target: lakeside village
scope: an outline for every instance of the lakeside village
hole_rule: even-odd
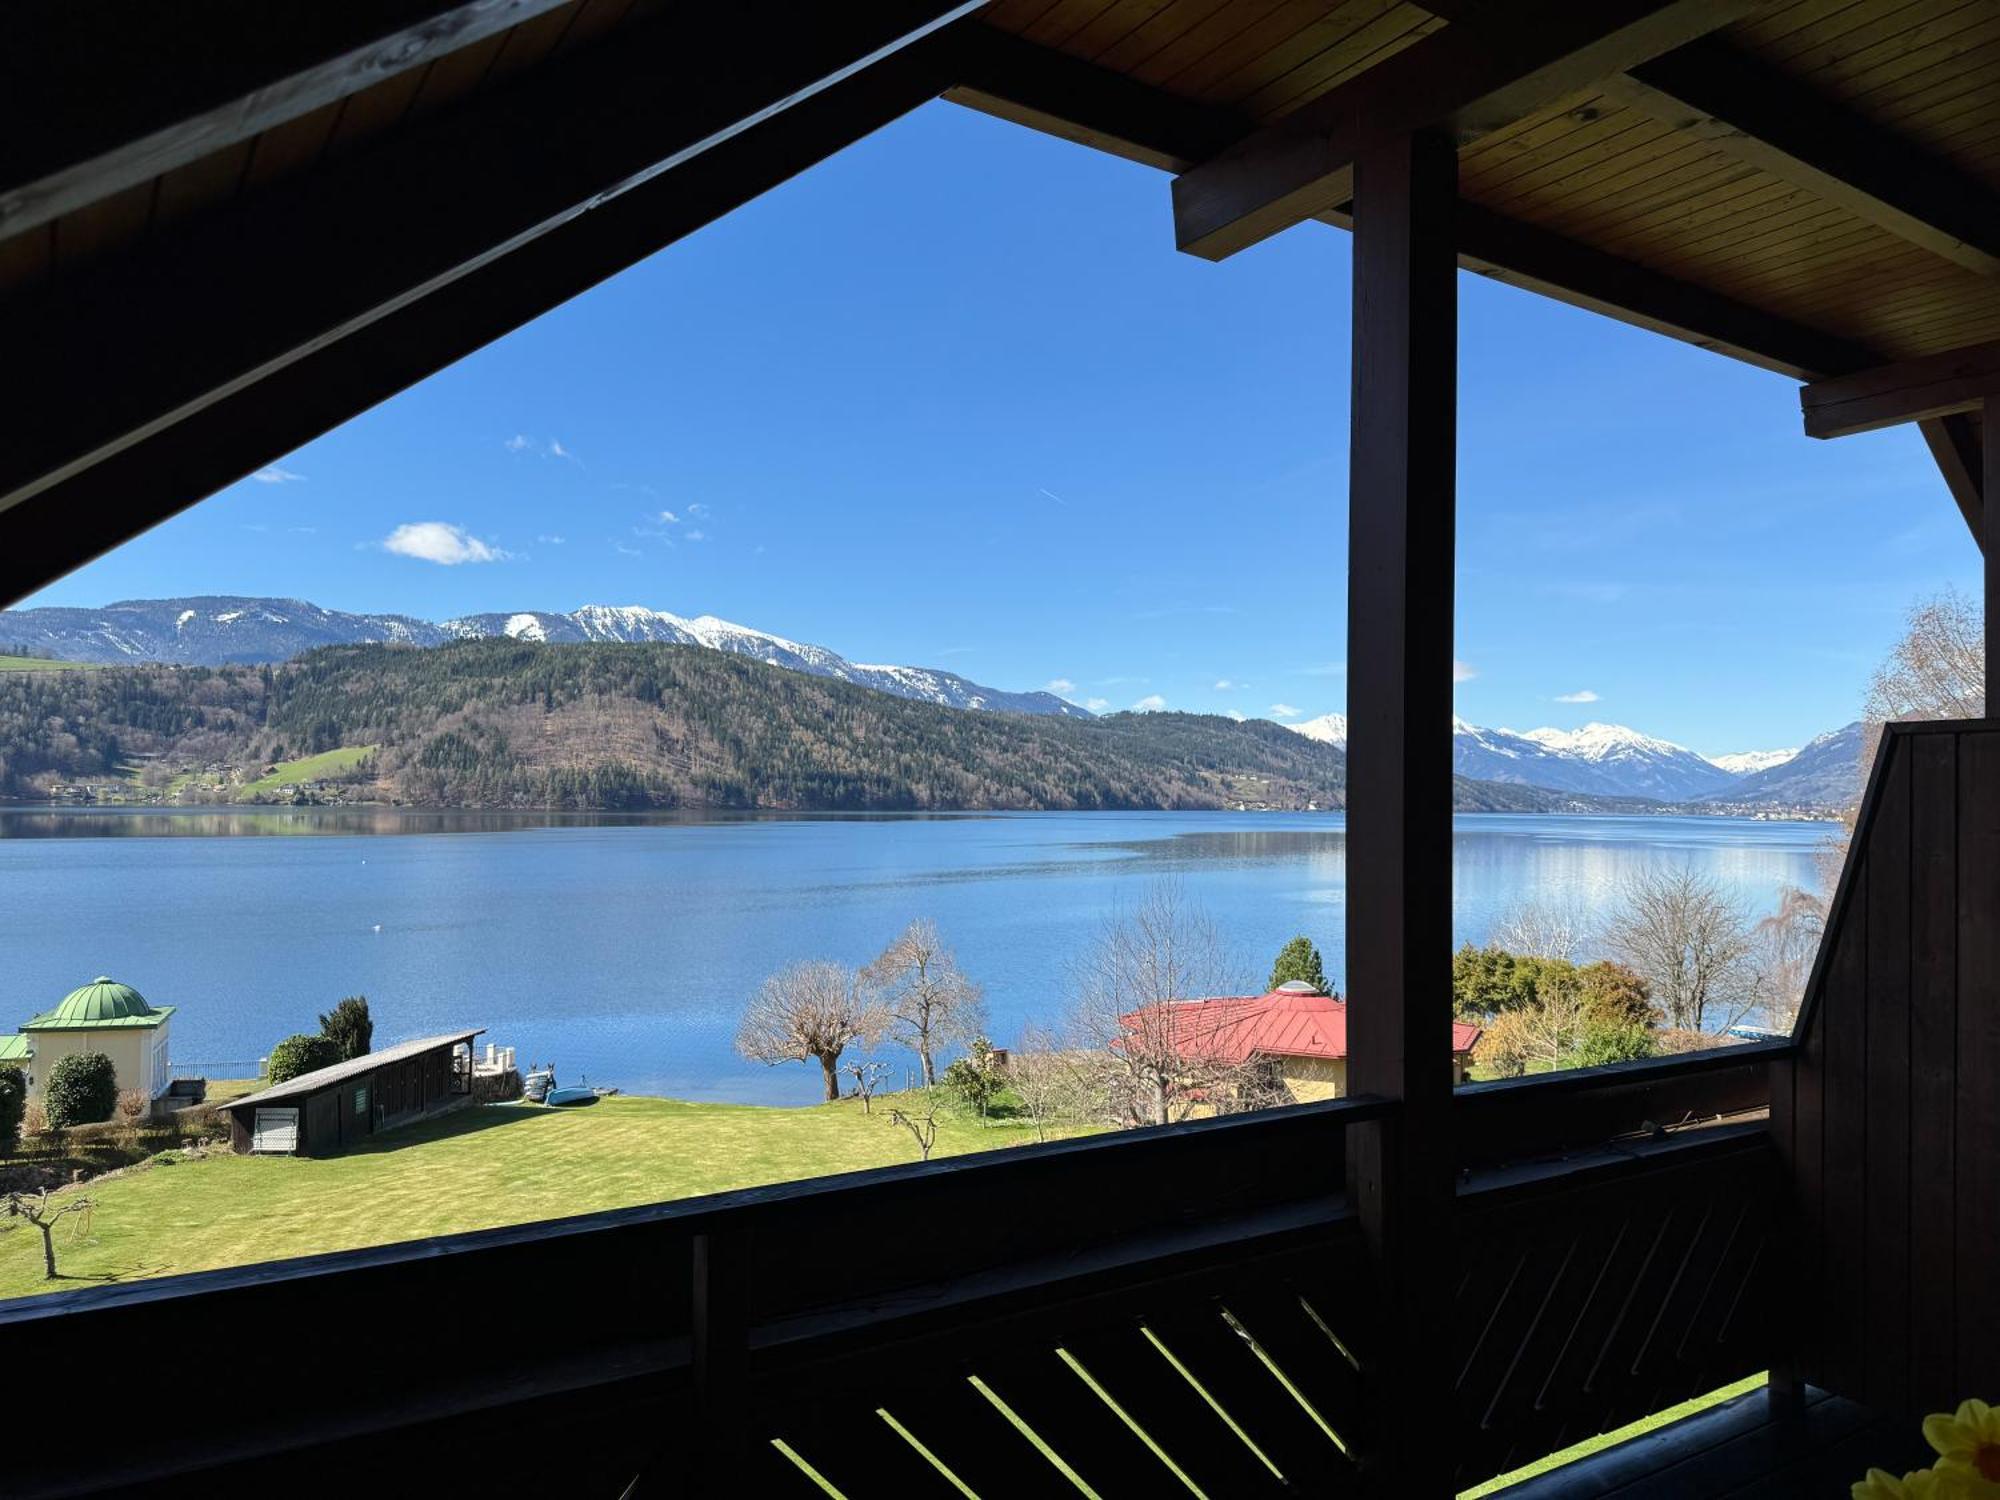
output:
[[[347,997],[319,1016],[317,1029],[276,1040],[255,1079],[177,1077],[171,1047],[179,1005],[153,1002],[131,983],[100,975],[0,1038],[0,1297],[346,1249],[1094,1133],[1344,1096],[1349,1000],[1333,990],[1310,938],[1287,942],[1256,991],[1230,993],[1215,929],[1164,886],[1109,926],[1076,967],[1061,1027],[1026,1026],[1010,1049],[990,1045],[984,995],[931,922],[915,920],[868,965],[798,961],[769,975],[745,1007],[736,1048],[756,1063],[816,1067],[821,1105],[781,1108],[649,1098],[558,1079],[552,1065],[521,1066],[476,1023],[375,1046],[376,1017],[366,997]],[[1808,920],[1777,941],[1770,919],[1714,939],[1727,897],[1703,875],[1681,871],[1638,885],[1601,940],[1614,956],[1583,959],[1576,930],[1550,912],[1517,913],[1486,947],[1463,946],[1453,959],[1454,1019],[1447,1057],[1455,1084],[1727,1044],[1773,1033],[1747,1021],[1779,977],[1773,957],[1817,934]],[[892,1091],[888,1046],[915,1054],[908,1087]],[[1151,975],[1180,974],[1194,995],[1152,995]],[[1701,945],[1701,993],[1686,991],[1687,951]]]

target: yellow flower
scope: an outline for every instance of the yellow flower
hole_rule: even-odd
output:
[[[1932,1414],[1923,1421],[1923,1435],[1940,1456],[1940,1468],[1954,1471],[1955,1475],[1969,1481],[1984,1481],[1984,1485],[1974,1484],[1971,1494],[1990,1493],[2000,1497],[2000,1413],[1981,1400],[1967,1399],[1954,1414]]]
[[[1951,1492],[1940,1482],[1938,1473],[1931,1469],[1912,1471],[1899,1480],[1883,1470],[1871,1468],[1864,1480],[1854,1483],[1851,1488],[1852,1500],[1944,1500]]]

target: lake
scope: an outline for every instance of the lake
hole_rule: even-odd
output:
[[[575,818],[359,809],[205,811],[0,809],[0,910],[5,932],[0,1031],[9,1030],[100,972],[133,984],[155,1002],[178,1004],[171,1041],[176,1067],[243,1077],[283,1034],[307,1029],[344,994],[369,996],[380,1044],[470,1024],[529,1060],[554,1059],[564,1077],[689,1098],[808,1104],[817,1096],[817,1067],[749,1065],[731,1048],[740,1008],[766,973],[796,958],[866,962],[913,917],[930,916],[987,993],[995,1041],[1009,1043],[1026,1021],[1059,1021],[1065,968],[1117,909],[1167,875],[1230,936],[1246,993],[1260,988],[1278,946],[1301,931],[1319,943],[1336,984],[1343,972],[1344,832],[1340,814],[1062,813],[888,817]],[[1761,914],[1786,882],[1810,887],[1831,825],[1704,818],[1464,815],[1454,823],[1455,939],[1480,941],[1507,910],[1530,898],[1603,908],[1629,873],[1655,862],[1693,862],[1730,884]]]

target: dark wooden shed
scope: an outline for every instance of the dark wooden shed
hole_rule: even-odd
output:
[[[471,1042],[484,1028],[450,1032],[404,1042],[374,1053],[301,1075],[225,1105],[231,1124],[231,1146],[237,1153],[331,1155],[364,1138],[462,1107],[471,1102]]]

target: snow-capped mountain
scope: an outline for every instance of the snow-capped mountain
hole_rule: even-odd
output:
[[[1555,791],[1651,799],[1657,801],[1736,800],[1735,789],[1748,773],[1707,759],[1683,746],[1618,725],[1593,723],[1574,730],[1544,728],[1523,732],[1479,726],[1453,718],[1454,772],[1471,779],[1531,786]],[[1343,715],[1330,714],[1287,726],[1302,735],[1345,746],[1348,723]],[[1751,752],[1728,760],[1757,763],[1748,770],[1761,771],[1788,763],[1791,752]]]
[[[1791,807],[1848,808],[1858,803],[1868,769],[1867,753],[1871,743],[1864,724],[1856,722],[1814,738],[1787,760],[1744,776],[1710,798],[1722,804]]]
[[[639,606],[589,605],[570,613],[534,611],[472,615],[437,623],[400,615],[349,614],[290,599],[203,596],[173,599],[120,601],[100,609],[45,608],[0,612],[0,643],[21,645],[65,659],[98,662],[152,661],[206,665],[281,661],[318,646],[386,642],[429,647],[464,638],[505,637],[538,642],[658,642],[700,646],[752,658],[778,667],[838,679],[899,696],[958,708],[1090,718],[1088,711],[1047,692],[1014,693],[986,687],[955,674],[926,668],[853,663],[832,650],[706,616],[688,618]]]
[[[1344,747],[1347,740],[1347,717],[1338,713],[1328,713],[1312,719],[1284,726],[1307,738],[1332,745]]]
[[[1739,752],[1709,757],[1710,763],[1737,775],[1747,775],[1766,770],[1788,763],[1800,754],[1799,747],[1785,749]]]
[[[1682,745],[1645,735],[1623,726],[1594,722],[1570,731],[1542,727],[1520,736],[1571,760],[1584,763],[1617,782],[1620,793],[1679,802],[1714,792],[1736,780],[1734,775]]]

